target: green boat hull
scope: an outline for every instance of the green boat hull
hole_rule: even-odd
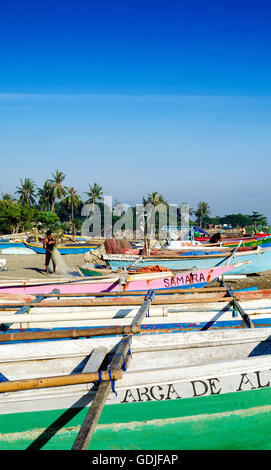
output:
[[[97,270],[93,269],[89,269],[81,267],[80,266],[80,270],[83,275],[87,277],[90,276],[103,276],[104,274]]]
[[[219,449],[230,450],[271,450],[270,428],[271,408],[271,387],[261,389],[183,399],[172,399],[126,403],[106,405],[101,415],[95,432],[89,446],[89,450],[211,450]],[[0,424],[0,450],[70,450],[78,433],[88,408],[72,408],[68,410],[55,410],[1,415]]]
[[[241,247],[249,247],[262,246],[264,247],[271,246],[271,237],[266,237],[268,238],[264,238],[254,239],[249,241],[243,240]],[[240,241],[235,241],[237,242],[229,242],[223,243],[223,246],[228,247],[234,248],[238,246],[239,242]]]

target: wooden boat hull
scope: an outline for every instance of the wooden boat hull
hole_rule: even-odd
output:
[[[23,242],[8,242],[0,241],[0,249],[17,248],[23,248],[25,246]]]
[[[190,333],[183,335],[170,335],[148,338],[133,338],[131,358],[127,369],[120,380],[113,384],[88,450],[145,449],[171,449],[175,450],[226,449],[269,450],[270,446],[269,434],[271,411],[270,330],[259,331],[221,332]],[[94,397],[96,388],[89,383],[49,388],[0,393],[0,450],[71,450],[87,410]],[[67,346],[67,342],[40,343],[38,351],[33,344],[24,345],[0,346],[0,359],[2,380],[8,381],[26,378],[79,373],[95,346],[106,345],[110,351],[117,342],[111,338],[106,340],[77,340]]]
[[[255,246],[270,247],[271,245],[271,236],[267,236],[269,237],[252,238],[247,240],[244,238],[241,246],[248,247]],[[222,246],[227,247],[236,247],[238,244],[240,240],[235,240],[237,241],[223,243]]]
[[[42,300],[35,304],[33,298],[27,298],[30,306],[25,310],[19,310],[12,297],[16,298],[16,294],[1,294],[9,296],[5,303],[6,307],[0,307],[1,341],[5,341],[5,334],[25,332],[45,331],[55,329],[80,329],[83,337],[85,328],[106,327],[117,325],[123,327],[130,324],[132,319],[136,314],[142,303],[142,297],[133,296],[129,297],[83,298],[70,297],[59,300],[55,297]],[[224,291],[215,291],[208,293],[201,293],[165,295],[158,295],[154,297],[152,304],[142,322],[141,329],[141,335],[173,333],[183,333],[189,331],[199,331],[231,329],[248,329],[246,325],[238,311],[231,302],[234,297],[226,295]],[[264,290],[260,291],[237,291],[232,293],[250,319],[255,328],[265,328],[271,326],[271,290]],[[22,336],[18,339],[22,341],[28,340]]]
[[[262,234],[264,235],[257,234],[256,237],[238,237],[230,238],[232,237],[226,238],[222,238],[221,242],[223,247],[229,247],[227,246],[233,247],[237,246],[240,241],[242,241],[242,247],[262,246],[262,245],[266,246],[270,246],[271,244],[271,238],[270,234]],[[195,240],[200,242],[201,244],[202,245],[210,243],[210,237],[206,237],[202,238],[195,238]]]
[[[254,251],[236,252],[230,260],[229,259],[230,255],[220,255],[186,256],[182,256],[170,258],[166,258],[151,256],[142,258],[137,262],[121,260],[113,260],[108,262],[112,270],[117,270],[121,268],[128,268],[133,262],[133,267],[139,269],[143,267],[159,265],[174,270],[188,269],[193,266],[196,269],[203,269],[225,265],[227,262],[231,265],[241,262],[246,263],[235,267],[231,272],[232,275],[257,273],[266,271],[271,269],[271,250],[270,246],[265,248],[260,248]],[[83,274],[87,274],[87,270],[85,270]]]
[[[99,244],[95,243],[91,244],[91,243],[86,245],[80,244],[76,244],[69,246],[56,246],[60,254],[64,255],[67,254],[80,254],[88,252],[91,250],[98,248]],[[32,243],[24,242],[24,246],[33,250],[34,251],[39,254],[45,254],[45,249],[40,245]]]
[[[58,289],[60,293],[97,292],[102,292],[106,291],[110,292],[129,291],[131,290],[144,291],[151,289],[164,289],[180,287],[180,288],[193,287],[202,287],[216,278],[229,272],[236,266],[235,265],[221,266],[220,267],[200,270],[192,270],[175,274],[170,272],[167,274],[163,272],[147,274],[135,274],[129,275],[125,278],[120,276],[103,278],[101,277],[89,279],[85,278],[81,280],[59,283],[56,281],[55,285],[51,282],[37,284],[0,286],[0,293],[41,294],[50,293],[54,289]]]

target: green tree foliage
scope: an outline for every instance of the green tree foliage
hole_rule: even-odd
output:
[[[211,212],[210,208],[208,203],[201,201],[200,201],[197,208],[194,212],[194,213],[196,217],[196,223],[201,227],[205,226],[208,218]]]
[[[100,207],[101,216],[102,234],[104,229],[103,224],[105,218],[111,217],[111,208],[104,204],[102,200],[103,193],[103,188],[97,183],[89,186],[89,191],[85,193],[88,196],[86,201],[82,201],[74,187],[68,187],[64,185],[65,174],[58,170],[52,175],[52,179],[47,179],[41,188],[37,188],[31,178],[21,179],[16,191],[19,196],[17,201],[9,193],[3,194],[0,203],[0,233],[9,233],[30,230],[37,223],[41,224],[43,228],[47,227],[54,230],[61,225],[70,229],[78,230],[84,219],[81,215],[81,210],[84,204],[96,204]],[[234,228],[244,226],[254,228],[258,225],[264,226],[268,225],[267,219],[262,213],[254,211],[250,214],[227,214],[221,217],[220,216],[210,217],[211,210],[208,202],[199,201],[196,211],[190,210],[190,216],[193,212],[197,221],[189,221],[192,225],[196,224],[202,227],[207,227],[208,224],[221,225],[225,224],[230,225]],[[156,209],[159,204],[169,206],[163,195],[156,191],[143,198],[143,205],[151,204]],[[134,218],[133,216],[134,230],[136,227],[136,207],[132,207]],[[159,227],[158,221],[159,217],[159,213],[155,213],[155,227]],[[114,215],[112,217],[113,224],[121,217]],[[180,224],[180,214],[178,210],[177,215],[177,224]]]
[[[41,211],[43,212],[38,212],[37,217],[37,223],[38,221],[41,225],[41,228],[45,228],[47,227],[51,230],[55,230],[58,225],[60,221],[60,220],[57,214],[47,211]]]
[[[36,193],[35,195],[36,186],[34,182],[33,182],[31,178],[25,178],[24,182],[22,179],[20,180],[21,186],[17,187],[17,189],[16,193],[19,194],[18,202],[23,206],[25,206],[29,207],[35,205],[35,199]]]
[[[79,207],[79,206],[81,202],[81,198],[77,193],[76,189],[73,187],[68,187],[67,190],[67,195],[63,201],[67,208],[71,208],[71,220],[75,219],[74,218],[74,209]]]
[[[26,207],[12,201],[6,200],[0,200],[0,233],[11,233],[18,232],[21,230],[29,230],[31,227],[31,222],[34,221],[37,214],[37,209],[33,208]]]
[[[94,183],[93,186],[90,186],[89,184],[89,192],[84,193],[88,196],[86,203],[87,204],[89,203],[94,205],[97,202],[101,200],[103,194],[103,190],[101,186],[100,186],[96,183]]]
[[[16,199],[12,197],[9,193],[2,193],[2,200],[11,201],[15,202],[16,200]]]
[[[253,211],[251,215],[249,216],[254,226],[259,225],[268,225],[267,220],[267,219],[264,215],[257,212],[258,211]]]
[[[167,202],[162,194],[160,194],[157,192],[151,192],[153,193],[149,193],[146,199],[143,196],[143,203],[144,207],[147,203],[151,204],[155,207],[156,207],[160,204],[166,204],[167,206]]]
[[[67,188],[63,185],[63,182],[66,176],[62,171],[57,170],[55,174],[52,175],[53,179],[48,180],[51,186],[52,190],[52,198],[53,200],[51,208],[51,212],[54,212],[55,208],[55,204],[57,199],[62,199],[66,196],[67,192]]]
[[[51,183],[50,180],[46,180],[42,188],[38,188],[37,193],[39,197],[39,204],[42,211],[49,211],[51,208],[54,201],[53,188]]]

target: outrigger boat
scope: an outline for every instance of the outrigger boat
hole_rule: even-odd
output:
[[[85,242],[84,244],[83,240],[80,244],[80,242],[66,242],[60,245],[56,244],[56,247],[60,254],[64,255],[67,254],[80,254],[88,252],[91,250],[98,248],[100,245],[99,243],[93,243]],[[38,243],[23,241],[25,247],[31,249],[37,253],[40,254],[45,254],[45,248],[44,250],[42,243]]]
[[[41,341],[38,346],[34,343],[0,344],[0,450],[78,450],[147,449],[179,450],[222,449],[270,450],[269,432],[271,413],[271,381],[270,328],[257,329],[192,332],[181,334],[174,334],[139,336],[132,333],[140,326],[141,316],[139,311],[131,323],[130,333],[122,337],[110,335],[97,338],[79,339],[75,341]]]
[[[0,285],[0,293],[36,294],[52,292],[52,289],[58,289],[60,293],[97,292],[116,292],[133,290],[134,291],[145,291],[151,289],[183,288],[202,287],[221,276],[229,272],[239,265],[229,265],[221,266],[199,270],[190,269],[189,271],[183,271],[179,273],[174,273],[170,271],[164,272],[155,272],[139,274],[118,273],[106,276],[84,278],[73,280],[47,282],[41,281],[21,283],[8,284]]]
[[[128,325],[142,303],[142,297],[137,292],[117,293],[106,293],[62,294],[55,292],[37,296],[20,297],[27,300],[18,300],[17,294],[1,294],[0,315],[0,332],[0,342],[6,341],[10,334],[13,339],[24,341],[33,338],[30,333],[38,331],[42,335],[35,339],[43,339],[42,331],[65,328],[79,329],[77,334],[83,336],[87,334],[85,328],[95,329],[90,331],[93,336],[102,332],[104,327],[109,328],[118,325],[120,333]],[[163,334],[168,332],[203,331],[210,330],[248,328],[261,328],[271,326],[271,289],[236,291],[223,287],[209,287],[198,289],[178,289],[162,291],[156,291],[154,297],[146,315],[142,320],[141,334]],[[57,330],[54,337],[58,337]],[[96,327],[100,329],[97,333]]]
[[[146,267],[158,265],[173,270],[184,270],[193,267],[196,269],[203,269],[228,265],[233,265],[240,261],[231,271],[230,275],[259,273],[271,269],[271,248],[256,247],[247,251],[238,251],[238,245],[235,250],[228,253],[222,253],[203,255],[186,255],[168,254],[164,253],[160,254],[158,252],[149,256],[125,255],[103,255],[103,260],[107,261],[113,271],[124,268],[132,270],[139,270]],[[82,274],[88,276],[88,268],[83,265],[79,267]]]

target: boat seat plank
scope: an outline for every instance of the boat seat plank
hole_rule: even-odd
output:
[[[101,365],[105,357],[108,352],[108,348],[104,347],[99,347],[94,349],[83,369],[82,372],[85,373],[97,372]]]

